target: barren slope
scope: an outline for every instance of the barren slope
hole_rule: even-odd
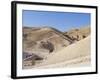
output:
[[[48,67],[47,68],[51,66],[52,67],[53,65],[53,67],[57,66],[55,67],[59,66],[63,66],[61,67],[73,65],[75,62],[75,64],[78,63],[76,64],[81,65],[83,62],[83,65],[90,64],[90,36],[82,40],[71,45],[56,53],[53,53],[48,56],[47,59],[44,60],[42,64],[41,62],[41,64],[36,66],[36,67],[41,66],[47,67],[46,66]],[[47,66],[48,64],[49,66]]]
[[[50,52],[57,51],[63,48],[64,47],[65,47],[72,43],[73,41],[62,34],[63,33],[57,30],[56,29],[43,27],[44,28],[30,28],[24,27],[23,30],[23,51],[25,52],[29,52],[33,53],[34,51],[43,52],[45,53],[46,51],[47,53]]]

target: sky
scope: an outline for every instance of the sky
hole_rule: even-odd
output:
[[[91,18],[90,20],[91,16],[90,13],[77,13],[73,12],[75,13],[71,12],[57,12],[45,11],[41,11],[27,10],[23,10],[22,17],[23,27],[46,27],[44,26],[52,27],[64,32],[65,31],[75,28],[79,28],[90,25],[90,22]]]

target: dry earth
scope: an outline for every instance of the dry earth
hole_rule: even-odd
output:
[[[87,27],[78,29],[74,29],[63,33],[53,28],[49,28],[45,27],[41,28],[32,28],[24,27],[23,30],[23,54],[26,54],[23,60],[23,64],[26,63],[23,66],[24,69],[29,68],[27,69],[34,68],[50,68],[63,67],[67,67],[84,66],[89,66],[91,61],[90,54],[90,39],[91,41],[89,34],[90,36],[90,27]],[[25,66],[27,64],[29,65]]]
[[[61,66],[60,67],[70,66],[75,64],[80,65],[78,64],[83,64],[87,62],[89,66],[90,64],[90,52],[91,54],[90,49],[90,36],[84,39],[69,46],[56,53],[53,53],[48,56],[47,59],[46,59],[40,64],[35,67],[39,66],[43,66],[46,67],[43,65],[47,65],[45,66],[50,65],[51,67],[51,64],[54,68],[55,67]]]

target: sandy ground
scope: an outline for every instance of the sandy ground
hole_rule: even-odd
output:
[[[89,66],[91,61],[90,54],[90,50],[91,52],[90,47],[90,36],[88,36],[88,37],[82,40],[71,45],[56,53],[53,53],[48,56],[47,59],[45,59],[42,63],[35,66],[33,67],[36,68],[51,68],[54,67],[52,68],[56,67],[60,67],[71,66],[75,67],[73,66],[87,66],[88,65]]]
[[[38,65],[36,68],[41,69],[45,68],[43,69],[50,68],[60,68],[64,67],[62,68],[69,67],[82,67],[91,65],[90,62],[90,56],[83,56],[85,57],[81,57],[71,60],[58,63],[47,65],[38,67]]]

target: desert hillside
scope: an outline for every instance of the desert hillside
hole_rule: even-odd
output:
[[[59,31],[53,28],[48,28],[44,27],[40,28],[33,28],[23,27],[23,51],[29,53],[33,53],[41,55],[42,53],[48,53],[55,52],[63,48],[64,47],[68,46],[69,45],[74,41],[69,38],[63,35],[62,32]],[[39,54],[40,52],[41,54]]]
[[[58,67],[62,67],[69,66],[77,64],[79,66],[83,64],[88,65],[90,64],[90,52],[91,54],[90,49],[90,36],[88,36],[88,37],[80,41],[68,46],[69,47],[67,47],[56,53],[53,53],[48,56],[47,59],[46,59],[40,64],[35,67],[41,66],[43,66],[39,68],[43,68]]]
[[[84,60],[84,64],[88,64],[90,63],[89,59],[90,61],[90,27],[86,27],[78,29],[73,29],[69,31],[65,32],[62,32],[54,28],[48,27],[37,27],[39,28],[33,27],[23,27],[23,68],[30,68],[42,66],[47,67],[51,67],[49,66],[55,67],[60,65],[61,64],[63,65],[60,67],[70,64],[70,65],[73,64],[73,60],[77,62],[75,63],[79,63],[80,60]],[[80,63],[79,66],[81,63],[80,61]],[[89,61],[86,61],[87,60]]]

